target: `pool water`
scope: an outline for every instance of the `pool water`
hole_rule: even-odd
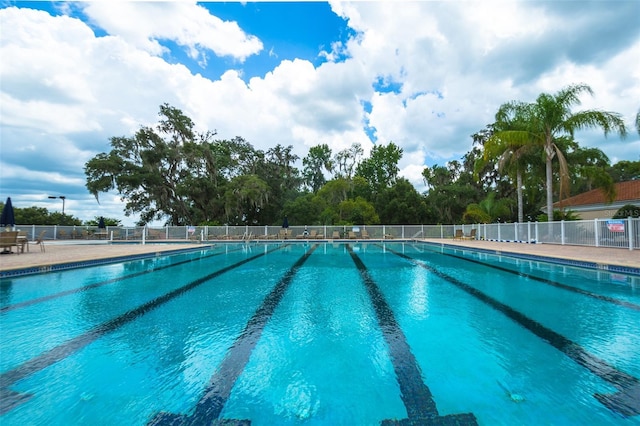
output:
[[[134,425],[183,424],[321,425],[438,424],[523,425],[640,424],[640,277],[418,243],[297,243],[231,244],[169,256],[3,280],[0,284],[1,365],[0,388],[3,425],[72,424]]]

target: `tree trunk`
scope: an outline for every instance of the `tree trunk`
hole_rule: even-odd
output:
[[[520,167],[517,170],[517,193],[518,215],[518,223],[523,223],[524,219],[523,214],[523,196],[522,173]]]
[[[547,156],[546,161],[546,193],[547,201],[546,199],[548,221],[553,221],[553,201],[552,178],[552,157]]]
[[[552,190],[553,176],[552,161],[555,155],[555,152],[551,133],[547,130],[545,137],[545,147],[544,147],[546,155],[546,194],[547,214],[549,222],[553,221],[554,216],[553,213],[553,188]]]

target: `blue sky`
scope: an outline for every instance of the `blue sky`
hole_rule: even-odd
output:
[[[136,217],[123,217],[123,203],[116,194],[101,194],[100,204],[86,191],[83,164],[99,152],[108,152],[110,136],[130,136],[142,125],[154,125],[160,104],[165,102],[184,110],[201,130],[217,130],[220,140],[241,136],[263,151],[278,144],[292,145],[296,154],[303,158],[312,146],[326,142],[335,153],[358,141],[368,153],[374,144],[393,142],[404,149],[400,172],[422,191],[422,168],[458,159],[471,148],[471,134],[490,124],[499,105],[510,100],[532,101],[542,92],[553,93],[572,83],[589,83],[596,95],[582,98],[582,107],[620,112],[631,129],[626,141],[592,130],[575,135],[581,145],[600,147],[612,160],[640,160],[640,142],[632,121],[640,107],[640,28],[637,24],[640,1],[571,1],[285,2],[281,3],[96,1],[92,2],[0,2],[0,199],[10,196],[17,207],[39,206],[58,211],[62,203],[47,196],[66,195],[66,212],[87,221],[98,215],[121,218],[125,224],[134,224]]]

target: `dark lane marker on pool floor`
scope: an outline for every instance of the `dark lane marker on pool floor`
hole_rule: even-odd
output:
[[[516,310],[491,297],[479,290],[437,269],[407,255],[388,248],[386,249],[392,253],[411,262],[416,265],[426,269],[441,278],[502,313],[534,334],[541,339],[546,341],[566,355],[571,359],[594,374],[616,387],[620,391],[613,394],[597,394],[593,396],[609,409],[625,416],[634,416],[640,414],[640,380],[635,377],[620,370],[594,355],[586,351],[583,347],[564,336],[546,327]]]
[[[14,392],[8,388],[18,381],[50,366],[73,354],[106,334],[114,331],[128,323],[208,281],[236,268],[261,257],[272,251],[282,248],[278,247],[267,252],[260,253],[223,268],[143,304],[138,307],[108,321],[94,327],[88,331],[25,362],[19,366],[0,375],[0,414],[4,414],[29,399],[31,395]]]
[[[36,304],[41,303],[69,295],[86,291],[106,285],[140,276],[196,261],[199,261],[211,257],[227,253],[215,253],[181,261],[169,265],[165,265],[147,270],[137,272],[127,275],[87,285],[34,299],[29,300],[5,306],[0,309],[0,314]]]
[[[389,349],[391,359],[401,392],[401,397],[407,411],[408,419],[394,420],[383,420],[381,425],[477,425],[477,421],[473,413],[456,414],[440,416],[430,390],[423,381],[421,371],[402,330],[397,322],[391,309],[378,286],[371,277],[365,265],[353,250],[351,246],[347,245],[347,249],[359,272],[372,302],[381,331]]]
[[[560,283],[552,280],[496,265],[485,263],[479,260],[469,258],[449,253],[440,252],[436,251],[436,253],[488,267],[513,274],[547,284],[548,285],[583,295],[614,304],[637,311],[640,311],[640,305],[606,296],[590,292],[586,290]]]
[[[220,425],[224,424],[243,425],[251,424],[249,420],[218,419],[231,393],[232,388],[248,362],[253,351],[262,334],[264,328],[272,316],[290,284],[298,271],[319,245],[315,244],[291,267],[265,298],[248,322],[244,329],[227,352],[221,364],[211,378],[201,398],[196,404],[194,412],[190,415],[165,412],[159,412],[147,425]]]

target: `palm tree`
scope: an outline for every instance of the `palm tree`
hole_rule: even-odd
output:
[[[506,171],[510,174],[515,172],[516,178],[516,184],[518,219],[519,224],[524,221],[523,195],[523,173],[531,160],[530,155],[533,150],[534,146],[530,139],[523,139],[522,134],[526,135],[527,123],[525,119],[526,115],[526,104],[516,103],[502,105],[496,114],[496,121],[492,126],[494,131],[484,144],[483,159],[475,164],[476,172],[485,167],[488,162],[497,160],[498,172]]]
[[[496,200],[496,192],[491,192],[487,194],[486,198],[479,203],[473,203],[468,205],[464,214],[463,215],[463,220],[467,222],[486,223],[493,222],[501,218],[509,217],[511,213],[510,205],[513,201],[510,199],[504,198]]]
[[[553,217],[553,170],[552,163],[554,158],[558,157],[562,177],[568,177],[568,168],[562,152],[557,143],[559,139],[567,138],[572,139],[576,130],[601,127],[606,137],[611,131],[617,131],[622,138],[626,137],[626,127],[619,113],[596,110],[587,110],[574,113],[570,109],[576,105],[580,105],[579,96],[584,92],[593,95],[592,89],[587,84],[577,84],[568,86],[553,95],[545,93],[540,94],[534,103],[524,104],[517,102],[506,104],[507,109],[512,108],[520,113],[524,114],[527,124],[527,129],[522,131],[509,131],[508,137],[512,140],[518,139],[523,145],[528,140],[533,139],[543,147],[545,160],[546,184],[546,205],[548,217]],[[561,178],[560,197],[567,190]]]

